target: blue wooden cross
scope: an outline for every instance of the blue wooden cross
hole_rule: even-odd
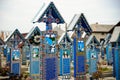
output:
[[[42,77],[46,80],[50,80],[53,79],[54,80],[58,80],[58,60],[57,56],[56,56],[58,52],[57,43],[57,38],[56,40],[57,36],[57,32],[56,31],[52,31],[48,32],[44,31],[46,32],[43,32],[43,35],[44,37],[42,45],[44,45],[43,52],[43,56],[44,54],[43,59],[43,72],[44,76]]]
[[[63,78],[63,79],[67,78],[68,80],[70,77],[70,73],[71,69],[70,71],[71,66],[70,68],[71,58],[71,47],[70,47],[72,43],[67,33],[67,24],[66,26],[66,32],[64,33],[63,34],[58,41],[58,42],[60,46],[60,74]]]
[[[86,19],[85,18],[83,13],[81,14],[75,14],[75,15],[72,20],[70,24],[69,25],[68,29],[66,30],[70,31],[74,31],[74,34],[72,35],[73,39],[73,47],[74,61],[74,75],[75,79],[78,79],[79,80],[81,76],[85,79],[84,75],[85,76],[86,69],[85,68],[85,44],[86,34],[89,35],[90,35],[92,31]]]
[[[42,35],[44,38],[42,44],[44,47],[42,51],[44,56],[43,57],[43,74],[44,74],[43,78],[46,80],[51,80],[55,79],[53,80],[58,80],[58,73],[57,75],[58,71],[58,66],[57,64],[58,60],[56,55],[58,52],[58,50],[56,46],[58,45],[56,45],[57,43],[57,32],[53,31],[52,30],[52,23],[56,23],[58,24],[66,22],[64,20],[55,6],[53,2],[51,2],[48,4],[43,5],[43,6],[40,10],[39,14],[36,14],[38,15],[34,18],[33,23],[40,22],[38,23],[42,22],[46,23],[46,31],[42,33],[44,34]]]
[[[113,52],[112,50],[113,54],[113,76],[116,77],[116,80],[120,80],[120,27],[115,27],[113,33],[112,32],[112,36],[110,40],[110,41],[112,45],[112,48]]]
[[[57,23],[58,24],[66,22],[64,20],[55,6],[53,2],[48,3],[50,4],[44,4],[42,8],[41,7],[39,14],[38,12],[37,17],[36,15],[33,21],[33,23],[39,22],[43,22],[46,23],[46,31],[52,30],[52,23]]]
[[[5,41],[7,45],[7,62],[9,62],[10,66],[10,72],[14,74],[15,75],[20,75],[21,71],[20,68],[21,70],[21,64],[20,55],[21,55],[19,46],[17,46],[21,43],[19,42],[24,42],[25,40],[21,33],[20,33],[18,29],[14,29],[16,30],[10,34],[12,35],[9,35]]]
[[[92,35],[87,39],[86,44],[86,57],[87,63],[89,66],[89,72],[91,75],[95,72],[97,71],[97,65],[98,57],[98,53],[99,53],[97,48],[95,47],[100,46],[100,44],[96,38],[96,37]],[[94,65],[94,66],[93,67],[93,65]]]
[[[33,28],[32,28],[30,32],[29,32],[25,38],[27,40],[28,44],[24,46],[26,48],[24,49],[28,49],[23,51],[26,53],[24,53],[25,57],[25,60],[27,60],[27,55],[30,60],[30,75],[33,80],[42,80],[43,79],[42,76],[43,78],[42,64],[43,62],[41,58],[42,58],[42,53],[41,49],[42,51],[41,46],[41,42],[42,38],[41,40],[42,33],[38,27],[37,26]]]

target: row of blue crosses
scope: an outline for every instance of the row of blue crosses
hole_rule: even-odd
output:
[[[46,31],[52,31],[52,23],[55,23],[60,24],[61,23],[65,23],[64,19],[62,17],[58,11],[52,1],[48,6],[47,4],[47,8],[45,5],[44,11],[41,15],[40,13],[41,16],[38,15],[38,18],[33,21],[33,23],[40,22],[45,22],[46,24]],[[75,30],[76,35],[75,39],[76,38],[80,39],[81,37],[81,30],[83,27],[87,34],[90,34],[91,30],[89,27],[89,26],[83,14],[76,14],[73,19],[74,20],[76,20],[76,23],[71,22],[71,25],[70,23],[68,30],[66,26],[66,31],[65,35],[67,36],[67,31],[71,31]],[[14,48],[17,44],[18,45],[19,42],[16,41],[16,39],[13,40],[15,40],[13,44],[14,44]],[[14,38],[16,38],[15,35]],[[64,44],[67,45],[67,43]],[[67,48],[66,46],[65,48]],[[18,31],[17,32],[18,34]],[[75,75],[76,77],[76,74]]]

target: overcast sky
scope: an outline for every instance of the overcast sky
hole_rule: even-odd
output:
[[[65,21],[65,22],[69,24],[74,15],[74,14],[78,13],[76,14],[84,13],[85,16],[89,24],[92,24],[97,22],[101,24],[116,24],[119,20],[120,22],[120,0],[52,0]],[[33,26],[32,21],[34,17],[37,13],[41,7],[44,2],[50,2],[51,0],[0,0],[0,32],[1,30],[8,31],[12,31],[17,28],[22,32],[29,32],[29,31],[34,25]],[[41,24],[37,24],[35,25],[39,25],[40,29],[43,30],[45,29],[45,25],[43,23]]]

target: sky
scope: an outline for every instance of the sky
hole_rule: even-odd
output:
[[[89,24],[93,24],[97,22],[100,24],[113,24],[113,25],[117,24],[120,20],[120,0],[52,0],[67,24],[69,24],[74,15],[75,14],[79,14],[84,13],[85,16]],[[43,3],[50,2],[51,0],[0,0],[0,31],[12,31],[16,29],[16,28],[20,30],[19,31],[23,33],[28,32],[29,32],[31,28],[35,26],[39,26],[40,30],[45,30],[45,25],[44,23],[34,24],[32,22],[36,14],[37,14]],[[63,26],[62,29],[64,29],[64,26],[62,25]],[[55,23],[54,26],[57,26]]]

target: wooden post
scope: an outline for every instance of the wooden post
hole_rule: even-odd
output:
[[[117,44],[115,50],[115,55],[114,53],[115,57],[115,74],[116,80],[120,80],[120,44],[119,46],[117,42],[116,41]]]
[[[61,42],[59,43],[60,47],[60,74],[62,77],[62,79],[70,79],[70,77],[71,71],[70,73],[71,69],[70,70],[71,66],[70,68],[71,60],[71,49],[70,51],[71,47],[69,46],[71,46],[69,41],[67,41],[69,38],[67,32],[67,24],[65,24],[65,30],[66,30],[64,35],[61,40],[61,38],[60,37],[61,41],[60,39]]]

